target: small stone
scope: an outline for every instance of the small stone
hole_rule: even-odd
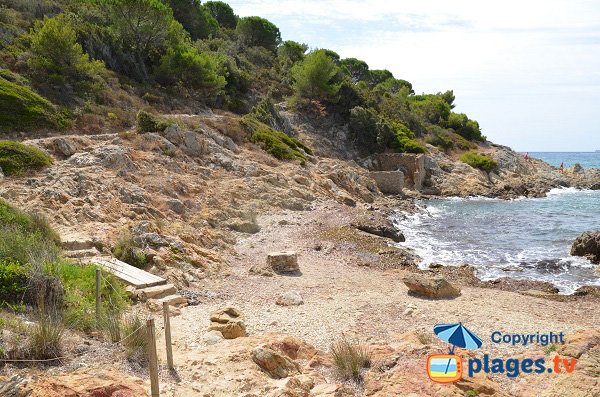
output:
[[[207,345],[213,345],[218,343],[225,339],[224,338],[221,332],[215,330],[211,330],[213,331],[210,331],[204,335],[204,340]]]
[[[271,268],[274,271],[278,273],[292,273],[299,272],[299,268],[297,260],[297,256],[296,252],[292,251],[284,251],[282,252],[275,252],[269,253],[267,259],[267,263]]]
[[[301,294],[297,291],[290,291],[278,297],[277,301],[276,299],[276,304],[282,306],[298,306],[304,304],[304,302]]]
[[[221,333],[225,339],[234,339],[239,337],[243,337],[247,335],[244,321],[241,313],[236,309],[232,307],[226,307],[213,312],[210,317],[211,323],[209,327],[209,331],[217,331]]]

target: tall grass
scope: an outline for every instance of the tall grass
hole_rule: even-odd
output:
[[[362,345],[350,342],[345,337],[331,344],[331,354],[335,369],[339,377],[346,381],[351,381],[357,383],[361,383],[363,379],[363,373],[365,369],[370,368],[372,361],[372,356],[370,351]]]
[[[136,313],[124,318],[122,325],[122,331],[123,337],[122,344],[126,349],[128,358],[133,361],[143,365],[147,363],[148,344],[147,341],[147,329],[144,321],[138,313]]]
[[[60,356],[61,350],[61,343],[64,333],[64,327],[62,319],[62,314],[60,308],[52,307],[47,307],[44,300],[43,294],[40,293],[37,306],[38,314],[37,323],[31,328],[28,340],[28,352],[30,358],[39,360],[56,358]]]

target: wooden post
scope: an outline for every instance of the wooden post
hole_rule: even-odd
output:
[[[97,266],[95,276],[96,276],[95,281],[96,303],[96,326],[97,330],[100,326],[101,308],[101,270]]]
[[[174,369],[173,358],[172,346],[171,337],[170,316],[169,311],[169,306],[168,302],[163,302],[163,311],[165,331],[165,340],[166,346],[167,360],[168,368],[172,370]]]
[[[158,367],[158,363],[156,346],[155,331],[155,327],[154,318],[147,318],[147,329],[148,347],[149,363],[151,386],[151,397],[159,397],[159,386]]]

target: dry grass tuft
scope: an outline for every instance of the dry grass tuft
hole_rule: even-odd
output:
[[[371,367],[372,361],[372,356],[370,351],[365,346],[350,342],[345,337],[333,343],[330,348],[333,362],[337,373],[344,381],[350,381],[358,384],[362,383],[364,370]]]

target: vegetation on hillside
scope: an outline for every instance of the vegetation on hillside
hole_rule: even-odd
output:
[[[76,265],[61,257],[60,240],[58,235],[44,218],[36,214],[17,209],[0,198],[0,311],[0,318],[7,318],[15,311],[27,311],[35,323],[27,325],[17,318],[10,322],[10,332],[18,335],[8,340],[0,338],[0,358],[7,354],[11,359],[46,359],[60,356],[63,336],[66,329],[75,329],[84,331],[99,330],[114,334],[114,330],[122,326],[122,314],[128,304],[125,286],[109,274],[103,274],[101,286],[102,303],[99,324],[95,320],[95,280],[96,268],[92,265]],[[0,322],[0,329],[8,324]]]
[[[0,170],[2,170],[3,174],[8,176],[12,175],[21,174],[27,171],[42,169],[51,165],[52,161],[51,157],[43,151],[35,147],[12,141],[0,141]]]
[[[461,161],[471,166],[482,170],[488,172],[492,170],[498,166],[497,162],[491,158],[487,156],[479,154],[475,152],[467,152],[462,154],[460,158]]]
[[[453,112],[455,98],[452,91],[416,95],[411,83],[395,76],[389,70],[372,70],[365,61],[354,58],[343,59],[331,49],[310,49],[307,45],[289,40],[283,41],[278,26],[259,16],[238,17],[230,6],[221,1],[172,0],[35,0],[28,2],[7,0],[0,10],[0,58],[10,71],[11,79],[0,78],[0,101],[22,101],[16,113],[0,115],[1,124],[10,129],[60,128],[69,124],[63,114],[72,114],[76,125],[100,129],[133,126],[136,113],[143,108],[150,114],[201,108],[205,106],[229,110],[242,115],[249,113],[276,132],[287,135],[282,125],[265,122],[253,111],[265,98],[277,102],[286,102],[298,111],[332,118],[350,129],[349,141],[339,144],[356,147],[364,155],[384,151],[422,153],[427,142],[446,150],[465,150],[473,147],[472,142],[485,141],[478,123],[464,114]],[[265,129],[249,136],[279,158],[300,159],[303,155],[295,151],[293,141]]]

